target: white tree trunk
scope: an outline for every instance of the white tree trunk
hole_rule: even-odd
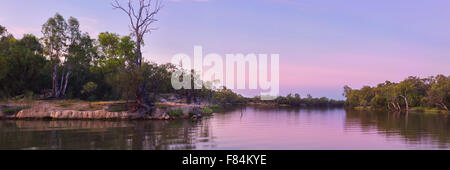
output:
[[[448,111],[448,107],[442,102],[438,103],[439,107],[440,106],[447,111]]]
[[[409,109],[408,99],[407,101],[407,96],[400,95],[400,97],[404,98],[405,104],[405,109],[407,113]]]
[[[59,81],[59,87],[58,88],[56,97],[58,98],[62,96],[61,95],[63,89],[64,75],[64,70],[61,75],[61,79]]]
[[[397,107],[397,111],[401,111],[401,107],[398,102],[396,103]]]
[[[65,93],[67,88],[68,82],[71,72],[69,71],[68,71],[65,78],[65,82],[64,87],[62,92],[62,96],[65,96]]]

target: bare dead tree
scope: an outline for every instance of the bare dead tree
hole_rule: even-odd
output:
[[[142,64],[142,55],[141,48],[144,44],[144,36],[157,28],[150,27],[154,22],[159,21],[154,17],[158,14],[162,7],[162,2],[159,0],[138,0],[138,5],[136,8],[133,4],[134,0],[128,0],[126,6],[121,5],[118,0],[114,0],[112,4],[114,9],[119,9],[125,13],[129,17],[130,23],[129,27],[132,33],[136,40],[136,51],[135,49],[136,57],[135,62],[137,69],[141,68]],[[136,104],[144,108],[139,113],[147,113],[151,108],[149,105],[149,98],[146,91],[147,86],[149,82],[143,82],[136,93]]]
[[[149,26],[158,20],[154,17],[158,14],[162,7],[162,4],[160,0],[139,0],[139,6],[137,7],[133,6],[133,0],[128,0],[127,6],[125,7],[120,4],[118,0],[114,0],[112,4],[113,8],[122,10],[126,14],[128,15],[130,22],[130,30],[132,31],[132,35],[136,38],[137,47],[136,48],[136,55],[137,53],[136,63],[139,67],[142,63],[142,56],[141,47],[144,43],[143,39],[146,34],[156,29]]]

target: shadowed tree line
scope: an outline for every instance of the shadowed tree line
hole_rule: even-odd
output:
[[[290,94],[286,96],[280,96],[275,99],[276,100],[268,101],[262,101],[261,102],[260,97],[256,97],[248,99],[249,102],[253,102],[272,105],[286,106],[299,107],[343,107],[345,101],[330,99],[326,97],[316,98],[312,97],[309,93],[305,98],[302,98],[299,94],[295,93],[294,95]]]
[[[347,99],[345,105],[350,108],[359,107],[363,107],[382,108],[397,112],[411,110],[411,107],[418,108],[429,108],[440,109],[448,111],[448,107],[450,106],[450,76],[440,75],[425,78],[413,77],[412,76],[398,83],[388,81],[381,83],[374,87],[366,86],[360,89],[353,89],[348,86],[344,87],[344,95]]]

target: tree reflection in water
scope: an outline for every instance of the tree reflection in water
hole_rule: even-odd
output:
[[[346,113],[345,129],[360,128],[365,132],[370,132],[375,129],[377,133],[385,135],[387,138],[400,135],[405,141],[407,143],[413,144],[430,142],[437,143],[439,148],[448,148],[450,143],[449,132],[449,118],[447,114],[421,113],[411,113],[407,114],[403,113],[391,113],[384,111],[361,111],[347,110]]]
[[[407,115],[377,111],[346,111],[342,109],[314,109],[259,107],[236,107],[232,108],[225,108],[225,113],[220,113],[197,122],[189,120],[164,121],[48,121],[0,120],[0,149],[120,149],[147,150],[232,149],[415,149],[419,148],[433,149],[437,148],[448,149],[450,144],[449,117],[445,114],[411,113]]]
[[[8,120],[6,121],[0,121],[0,149],[108,149],[106,150],[115,149],[151,150],[182,149],[196,149],[197,140],[208,143],[212,140],[209,128],[208,120],[203,120],[203,122],[192,122],[188,120],[172,121],[89,121],[13,121]]]

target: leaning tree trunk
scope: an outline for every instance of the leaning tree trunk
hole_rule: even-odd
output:
[[[389,104],[388,103],[388,107],[392,110],[396,112],[399,112],[401,109],[398,103],[392,102]],[[392,109],[390,106],[391,104],[393,107]]]
[[[446,110],[448,113],[448,108],[441,100],[441,102],[437,104],[439,106]]]
[[[407,98],[407,96],[400,95],[400,97],[402,97],[404,99],[405,103],[405,109],[407,113],[409,110],[409,106]]]
[[[61,93],[62,96],[65,96],[66,91],[68,83],[69,78],[71,73],[70,69],[67,73],[66,73],[64,86]]]
[[[59,81],[60,81],[59,84],[56,97],[59,98],[60,98],[62,94],[61,94],[63,89],[64,77],[64,71],[62,71],[61,78]]]
[[[397,101],[396,103],[397,107],[397,111],[401,112],[399,111],[401,111],[401,107]]]

